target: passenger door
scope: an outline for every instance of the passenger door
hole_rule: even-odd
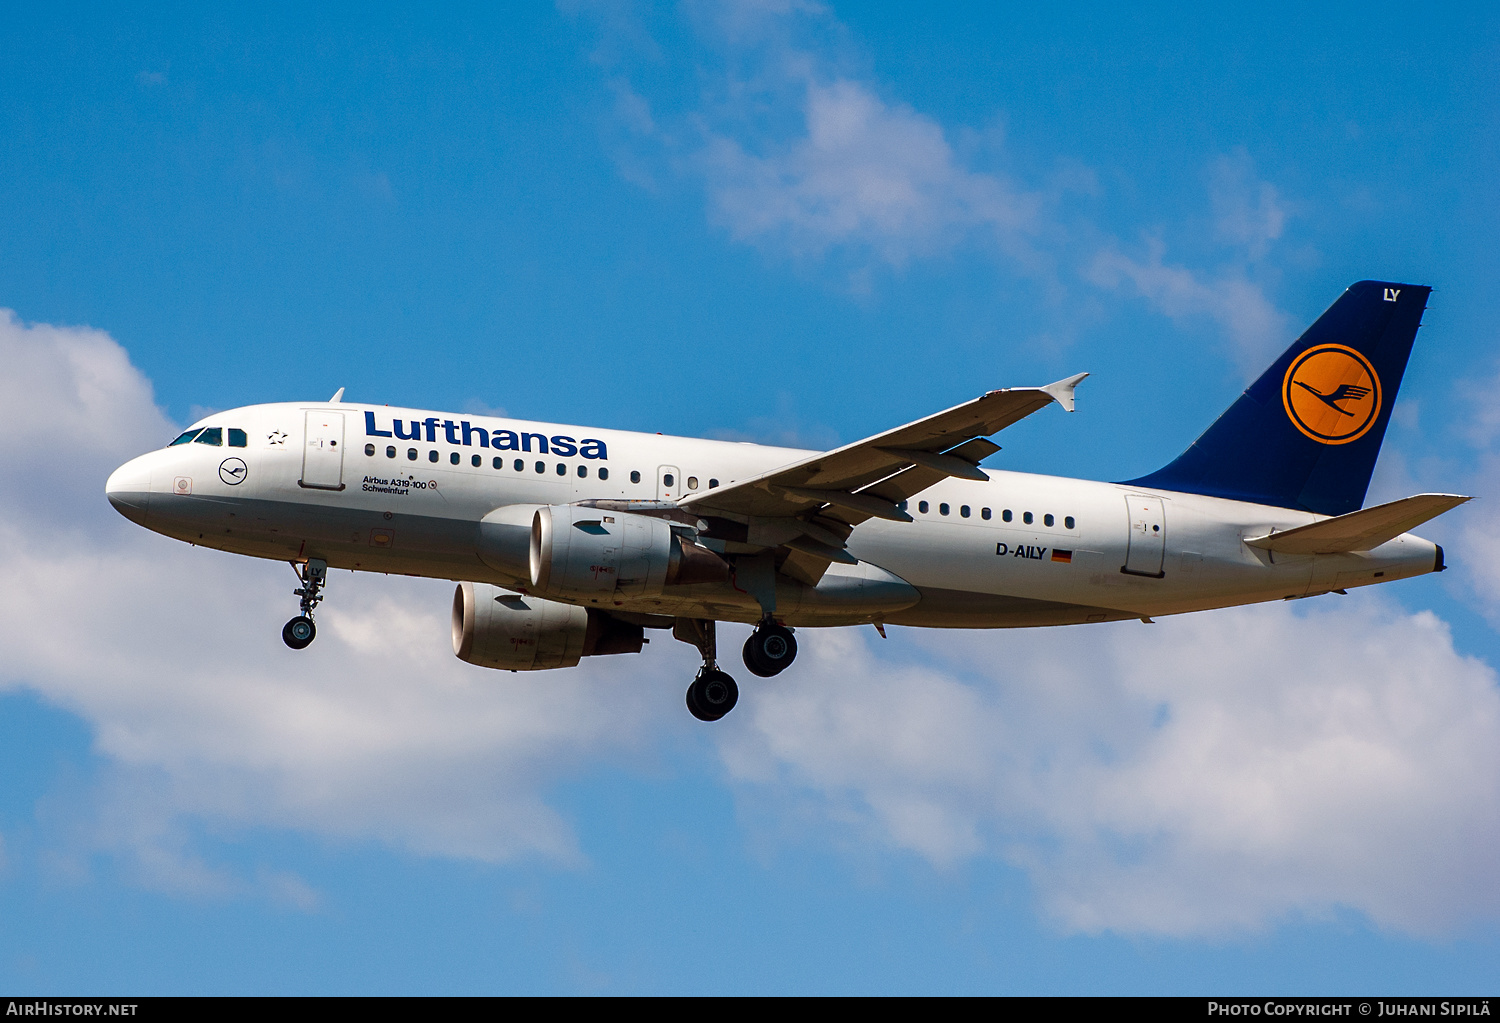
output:
[[[1126,495],[1130,527],[1126,563],[1121,570],[1128,574],[1160,578],[1164,577],[1163,564],[1165,541],[1165,525],[1163,501],[1158,497],[1143,495]]]
[[[305,413],[305,437],[303,470],[299,485],[305,488],[343,490],[342,467],[344,444],[344,413],[310,410]]]

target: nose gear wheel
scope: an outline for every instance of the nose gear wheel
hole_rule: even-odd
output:
[[[305,616],[297,616],[287,622],[283,629],[282,637],[287,646],[295,650],[302,650],[312,642],[316,634],[316,628],[313,620]]]

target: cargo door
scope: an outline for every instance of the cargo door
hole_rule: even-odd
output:
[[[1122,568],[1123,573],[1159,578],[1164,577],[1163,564],[1165,544],[1165,525],[1163,501],[1158,497],[1142,495],[1126,495],[1129,529],[1126,564]]]
[[[339,412],[310,411],[305,412],[305,437],[303,470],[299,485],[306,488],[334,490],[343,490],[342,469],[344,446],[344,414]]]

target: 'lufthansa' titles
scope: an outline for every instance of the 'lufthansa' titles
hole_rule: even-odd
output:
[[[396,419],[391,422],[392,430],[379,429],[374,411],[365,411],[366,436],[416,441],[424,441],[436,444],[440,430],[446,443],[458,446],[475,446],[504,451],[534,452],[564,457],[578,456],[587,459],[607,460],[607,448],[604,440],[589,438],[580,440],[564,435],[546,436],[542,434],[476,427],[466,420],[457,422],[429,417],[422,421]]]

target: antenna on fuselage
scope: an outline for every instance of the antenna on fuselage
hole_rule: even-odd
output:
[[[345,388],[341,386],[329,400],[329,403],[341,403],[344,396]]]

